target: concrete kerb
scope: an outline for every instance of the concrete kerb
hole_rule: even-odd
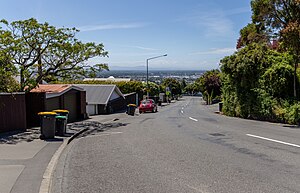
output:
[[[86,127],[85,129],[83,129],[71,136],[69,139],[65,140],[64,141],[62,144],[52,157],[44,173],[43,178],[41,184],[39,193],[47,193],[51,192],[51,186],[53,175],[53,173],[55,169],[59,158],[61,154],[68,144],[78,136],[88,130]]]
[[[66,140],[65,139],[63,143],[55,153],[51,159],[44,173],[43,178],[41,184],[39,193],[50,193],[51,191],[52,182],[53,174],[57,164],[59,158],[61,154],[68,144],[81,134],[89,130],[86,128],[84,129],[83,129],[71,136],[69,139]],[[116,121],[120,119],[115,119],[108,121],[104,122],[104,124],[112,121]]]

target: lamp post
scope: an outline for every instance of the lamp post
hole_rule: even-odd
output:
[[[166,54],[162,55],[154,57],[153,57],[146,59],[147,74],[146,76],[147,90],[147,98],[149,98],[149,90],[148,75],[148,66],[149,60],[150,60],[162,57],[166,57],[168,55]]]

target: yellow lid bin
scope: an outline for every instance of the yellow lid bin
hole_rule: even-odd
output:
[[[53,112],[57,113],[59,115],[68,117],[69,111],[68,110],[60,109],[56,109],[58,110],[53,110]]]
[[[42,116],[46,115],[55,116],[58,114],[55,112],[39,112],[38,115]]]
[[[40,125],[41,129],[40,127],[41,134],[40,138],[43,139],[50,139],[55,137],[55,128],[56,120],[55,116],[58,114],[54,112],[39,112],[38,114],[41,118]]]

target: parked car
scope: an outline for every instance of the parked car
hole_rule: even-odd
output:
[[[144,99],[146,100],[142,100],[139,107],[139,113],[147,112],[147,111],[155,113],[153,112],[157,112],[157,105],[153,99]]]

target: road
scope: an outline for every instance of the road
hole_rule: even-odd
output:
[[[217,106],[205,106],[200,98],[194,97],[186,97],[181,100],[159,109],[159,113],[147,113],[132,117],[125,116],[118,121],[125,125],[98,134],[77,139],[72,142],[60,157],[53,182],[52,192],[75,193],[83,192],[92,193],[126,193],[161,192],[180,193],[189,192],[193,193],[250,192],[256,193],[263,192],[278,193],[293,192],[300,192],[300,128],[285,125],[228,117],[215,113]]]

